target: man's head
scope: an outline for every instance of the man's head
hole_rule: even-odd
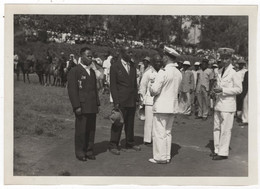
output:
[[[222,61],[223,65],[223,67],[228,67],[232,62],[232,55],[234,52],[234,50],[229,48],[221,48],[218,50],[220,53],[220,57]]]
[[[150,57],[145,57],[143,60],[144,67],[146,68],[150,63]]]
[[[74,54],[70,54],[70,58],[69,56],[70,59],[74,59]]]
[[[223,63],[221,59],[218,59],[217,62],[218,68],[221,69],[223,67]]]
[[[160,71],[158,70],[162,67],[163,63],[161,55],[157,54],[153,57],[153,61],[152,65],[156,71]]]
[[[163,50],[163,61],[164,65],[168,64],[169,63],[174,63],[177,57],[181,56],[172,48],[165,46]]]
[[[125,46],[121,48],[120,51],[121,56],[124,61],[129,62],[130,62],[133,55],[133,54],[129,47]]]
[[[92,62],[92,56],[93,58],[92,53],[92,52],[90,48],[86,47],[82,48],[80,51],[82,65],[83,64],[87,66],[89,66]]]
[[[209,63],[208,59],[203,59],[201,65],[202,70],[204,70],[208,68],[208,61]]]
[[[245,68],[246,66],[246,61],[242,59],[241,59],[237,62],[239,70],[241,70]]]
[[[200,62],[195,62],[194,65],[195,71],[199,70],[200,66]]]
[[[191,65],[189,61],[184,61],[183,64],[183,69],[186,71],[190,66]]]

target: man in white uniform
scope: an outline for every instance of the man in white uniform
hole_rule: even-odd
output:
[[[144,133],[144,144],[148,146],[149,145],[151,144],[152,140],[152,133],[153,117],[153,113],[152,109],[153,105],[153,98],[150,94],[149,87],[150,89],[151,82],[153,82],[156,76],[162,65],[162,60],[160,55],[158,54],[157,53],[154,57],[153,61],[152,66],[147,67],[147,69],[144,73],[140,83],[140,87],[139,92],[141,97],[141,101],[142,103],[145,107],[145,114]]]
[[[151,85],[150,90],[151,96],[154,96],[154,100],[153,111],[154,115],[153,120],[153,158],[149,159],[150,162],[155,163],[163,163],[161,164],[169,163],[171,159],[171,145],[172,139],[171,130],[173,125],[174,117],[174,113],[178,113],[178,92],[180,84],[182,79],[182,75],[179,70],[175,66],[174,61],[179,54],[173,49],[168,47],[164,47],[163,63],[165,67],[159,71],[157,75],[153,84]]]
[[[224,64],[223,68],[219,69],[217,80],[217,84],[213,90],[216,95],[216,100],[214,116],[214,128],[213,132],[214,138],[214,153],[210,155],[213,156],[213,160],[220,160],[227,159],[229,154],[229,148],[231,137],[231,131],[233,126],[233,122],[236,109],[236,96],[242,92],[242,83],[239,75],[232,67],[232,62],[231,57],[233,50],[225,48],[221,52],[221,58]]]

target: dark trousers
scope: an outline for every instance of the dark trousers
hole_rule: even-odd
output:
[[[80,158],[84,157],[87,155],[93,155],[94,140],[95,136],[96,124],[96,113],[91,113],[87,114],[83,114],[79,116],[76,116],[75,129],[75,155]]]
[[[120,109],[123,115],[124,119],[124,127],[126,139],[126,148],[130,148],[133,147],[134,143],[134,125],[135,111],[135,107],[122,107]],[[111,131],[111,136],[109,146],[110,149],[117,148],[118,148],[122,131],[123,125],[121,126],[116,125],[112,124]]]

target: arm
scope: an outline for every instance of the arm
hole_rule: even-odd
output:
[[[118,92],[117,87],[117,75],[116,68],[115,66],[111,66],[110,69],[110,89],[112,97],[114,104],[119,104]]]
[[[155,82],[151,85],[150,90],[151,96],[156,96],[160,94],[164,83],[165,78],[164,73],[163,69],[162,71],[161,69],[158,73],[158,74],[155,79]]]
[[[68,92],[69,98],[70,100],[74,111],[78,108],[80,107],[79,94],[78,87],[78,83],[77,78],[76,71],[77,70],[73,69],[69,72],[68,77]]]
[[[141,80],[140,85],[139,93],[141,94],[142,99],[142,101],[147,91],[148,84],[149,80],[147,72],[143,75],[143,76]]]
[[[248,92],[248,71],[247,71],[244,76],[244,81],[243,79],[242,86],[243,90],[241,94],[242,98],[244,98]]]
[[[94,70],[92,70],[93,75],[94,73],[95,79],[95,89],[97,102],[97,106],[100,106],[100,102],[97,88],[97,80],[96,75]]]
[[[190,72],[190,83],[191,81],[190,87],[190,91],[193,92],[193,91],[195,87],[194,88],[195,83],[194,80],[194,76],[192,72]]]

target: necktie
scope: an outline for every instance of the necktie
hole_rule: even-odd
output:
[[[225,71],[225,66],[222,71],[221,77],[222,77]]]

